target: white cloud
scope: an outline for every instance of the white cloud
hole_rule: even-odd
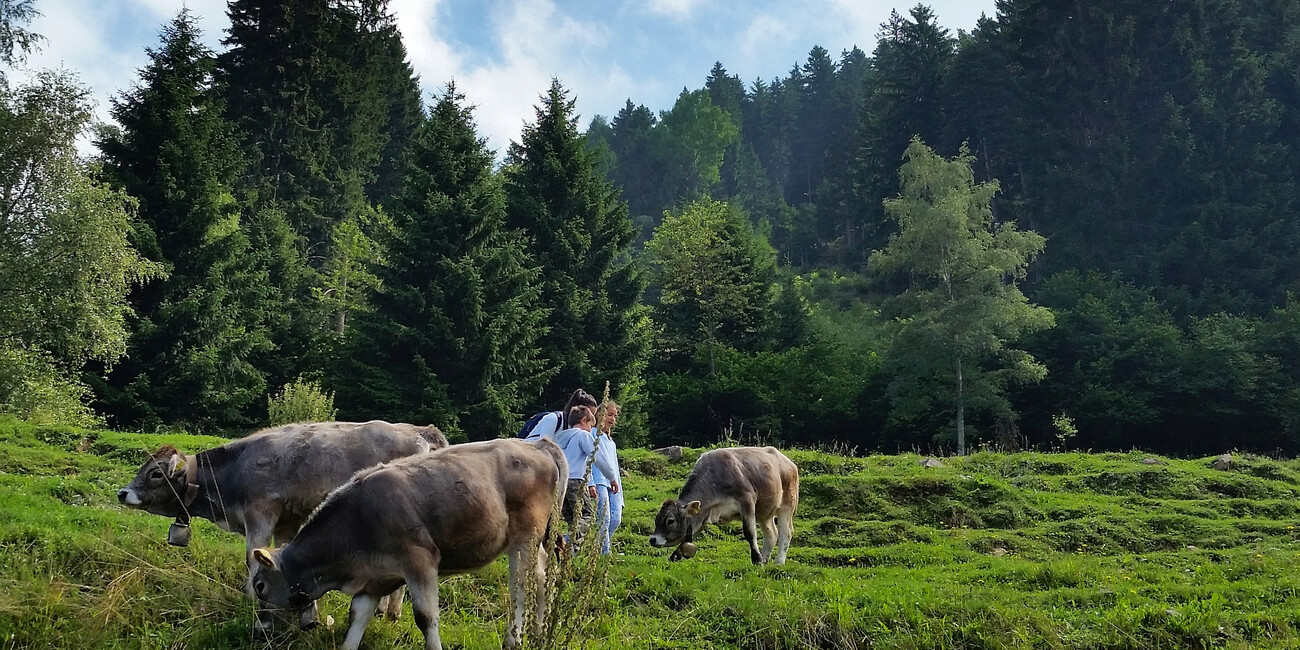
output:
[[[690,14],[694,12],[695,8],[706,0],[648,0],[647,7],[651,13],[673,17],[679,19],[687,18]]]

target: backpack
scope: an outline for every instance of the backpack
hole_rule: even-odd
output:
[[[557,417],[556,431],[559,431],[563,421],[562,415],[559,411],[552,412],[548,411],[544,411],[536,414],[531,417],[523,424],[516,437],[520,439],[526,439],[542,418],[551,413],[555,413]]]

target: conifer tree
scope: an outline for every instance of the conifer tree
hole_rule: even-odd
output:
[[[223,117],[221,101],[212,89],[213,54],[201,44],[194,17],[185,9],[163,30],[161,47],[149,50],[150,64],[142,70],[141,84],[113,102],[112,114],[122,128],[97,143],[104,155],[104,175],[139,201],[139,220],[132,240],[144,256],[165,268],[168,274],[136,288],[128,298],[135,311],[125,359],[95,386],[101,408],[120,425],[144,427],[178,423],[201,429],[247,424],[248,409],[264,395],[265,377],[250,362],[251,355],[270,346],[259,316],[258,302],[268,300],[266,272],[259,272],[250,257],[250,243],[231,189],[244,165],[233,130]]]
[[[551,399],[579,387],[594,387],[608,380],[617,392],[631,384],[644,365],[648,349],[647,315],[639,300],[644,286],[640,269],[630,261],[629,250],[635,236],[625,203],[617,199],[613,186],[598,174],[576,126],[573,102],[557,79],[536,110],[537,122],[525,126],[520,142],[512,144],[506,162],[506,189],[509,225],[525,230],[531,236],[531,249],[542,269],[542,303],[550,309],[549,330],[540,341],[542,355],[556,372],[549,380],[542,398]]]
[[[496,438],[515,425],[517,415],[537,396],[547,371],[538,354],[537,339],[545,333],[547,311],[539,302],[539,272],[527,250],[523,234],[505,226],[505,201],[499,178],[493,173],[494,155],[476,134],[471,110],[450,85],[410,143],[403,191],[392,203],[393,232],[385,261],[377,269],[381,283],[371,299],[373,309],[358,315],[336,370],[337,400],[346,417],[380,417],[435,425],[474,440]]]

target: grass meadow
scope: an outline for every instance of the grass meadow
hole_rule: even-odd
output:
[[[672,564],[646,541],[660,502],[675,495],[700,450],[691,450],[676,464],[647,450],[622,451],[627,493],[626,521],[615,537],[616,555],[595,567],[604,578],[593,592],[561,595],[573,636],[565,647],[607,648],[900,649],[943,648],[1300,648],[1300,461],[1240,455],[1229,471],[1210,469],[1210,459],[1169,459],[1134,453],[982,453],[944,460],[946,467],[922,468],[916,455],[845,456],[811,451],[787,451],[801,469],[802,487],[794,540],[786,566],[753,567],[737,523],[706,533],[695,558]],[[120,508],[115,497],[150,451],[166,442],[192,453],[224,442],[221,438],[48,428],[0,418],[0,648],[140,648],[145,649],[336,648],[344,639],[347,599],[336,592],[322,601],[322,612],[339,621],[334,627],[262,637],[252,634],[253,604],[242,592],[245,577],[242,538],[197,520],[189,548],[166,545],[168,519]],[[508,615],[505,561],[501,559],[480,572],[442,579],[442,640],[448,648],[499,648]],[[362,645],[368,648],[421,648],[423,643],[407,606],[401,621],[373,620]]]

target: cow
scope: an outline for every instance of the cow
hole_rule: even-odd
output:
[[[448,446],[447,440],[437,427],[394,424],[376,420],[362,423],[346,422],[297,423],[261,430],[241,439],[189,456],[170,445],[161,446],[140,468],[132,481],[117,493],[121,504],[175,519],[167,537],[170,544],[186,547],[190,540],[190,520],[195,517],[208,519],[224,530],[246,535],[247,591],[252,596],[252,550],[266,546],[274,539],[277,544],[290,541],[310,514],[332,490],[348,481],[355,472],[391,460]],[[306,629],[317,623],[316,606],[312,603],[300,613],[300,624]],[[399,591],[386,604],[385,614],[391,618],[400,616],[402,595]],[[272,624],[265,612],[258,611],[256,627],[265,631]]]
[[[710,450],[699,457],[677,499],[664,501],[655,519],[655,530],[648,540],[653,547],[677,546],[670,558],[674,561],[693,556],[696,550],[694,539],[707,525],[741,518],[745,538],[750,545],[751,561],[756,565],[765,563],[771,556],[774,540],[777,547],[775,564],[784,564],[792,533],[792,522],[799,495],[799,474],[797,466],[774,447],[739,447]],[[763,527],[763,548],[759,550],[756,532],[759,523]]]
[[[426,650],[440,650],[438,576],[476,570],[507,552],[509,560],[509,586],[515,614],[506,634],[505,648],[520,647],[525,609],[527,568],[531,563],[536,586],[544,585],[547,554],[541,545],[565,489],[568,466],[562,451],[550,440],[501,439],[453,446],[428,454],[405,458],[361,472],[325,500],[291,542],[274,550],[255,549],[254,591],[265,606],[292,609],[301,607],[336,589],[352,596],[343,650],[356,650],[381,595],[406,584],[417,624],[424,634]],[[535,600],[538,625],[546,618],[547,599],[538,593]]]

